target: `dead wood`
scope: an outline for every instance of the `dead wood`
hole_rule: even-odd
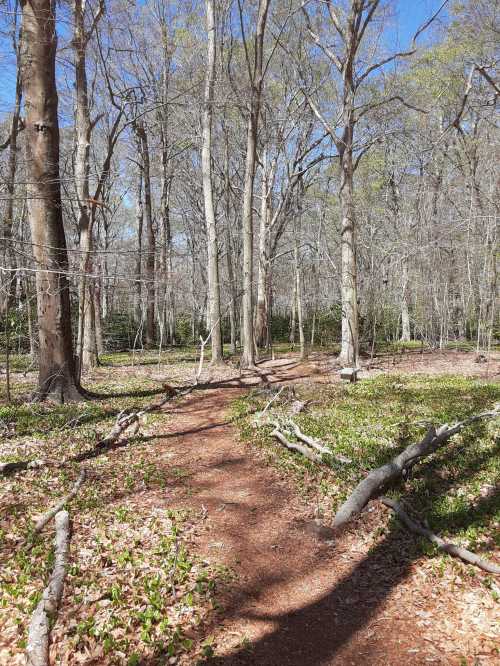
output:
[[[154,403],[139,411],[124,415],[123,410],[118,416],[113,427],[107,435],[102,439],[98,441],[94,448],[90,450],[64,460],[60,462],[54,462],[42,460],[10,462],[6,463],[0,463],[0,476],[7,476],[16,472],[45,467],[63,467],[68,464],[76,462],[82,462],[90,458],[96,457],[113,447],[123,433],[133,424],[139,422],[140,418],[146,414],[159,410],[168,402],[174,398],[186,396],[196,387],[192,386],[182,391],[169,392],[166,398],[158,403]]]
[[[341,506],[334,517],[333,528],[339,528],[347,523],[351,518],[362,510],[369,500],[381,492],[381,490],[402,477],[403,473],[407,471],[419,460],[433,453],[451,437],[459,432],[465,427],[478,420],[495,417],[500,414],[498,405],[493,411],[484,412],[471,417],[452,426],[445,424],[436,429],[432,426],[421,442],[412,444],[390,462],[370,472],[367,477],[360,482],[349,497]]]
[[[294,421],[290,421],[290,425],[292,426],[295,436],[302,441],[317,451],[322,454],[332,455],[332,453],[329,449],[325,447],[318,441],[302,432],[299,427]]]
[[[14,462],[0,463],[0,476],[8,476],[16,472],[20,471],[24,471],[30,469],[34,469],[46,466],[47,462],[43,460],[34,460],[30,461],[20,461]]]
[[[410,531],[426,538],[442,550],[451,555],[461,559],[467,563],[475,565],[484,571],[497,575],[500,574],[500,567],[494,563],[483,559],[477,555],[463,548],[452,543],[448,543],[428,529],[417,523],[409,517],[400,504],[390,498],[384,497],[380,497],[381,503],[393,510]]]
[[[279,429],[276,428],[272,431],[271,435],[277,439],[287,448],[294,451],[301,453],[305,457],[311,461],[320,464],[323,462],[321,456],[314,453],[304,446],[300,444],[289,441],[285,436]]]
[[[66,495],[55,505],[41,516],[41,517],[36,523],[31,536],[34,536],[40,533],[50,520],[60,512],[64,507],[68,503],[75,497],[86,478],[86,470],[83,468],[77,480],[73,486],[70,492]]]
[[[49,582],[42,595],[41,599],[32,615],[29,627],[26,651],[26,666],[49,666],[49,654],[50,632],[56,618],[63,592],[70,538],[70,530],[69,515],[67,511],[59,511],[55,517],[56,532],[55,539],[55,564]]]

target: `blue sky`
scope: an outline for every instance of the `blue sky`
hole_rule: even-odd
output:
[[[394,0],[394,8],[396,13],[393,26],[387,32],[388,40],[394,42],[394,46],[407,47],[413,35],[420,25],[431,16],[442,5],[442,0]],[[12,109],[15,84],[15,69],[10,40],[3,38],[0,34],[0,119]],[[6,9],[4,4],[0,8],[0,29],[4,22]],[[421,44],[428,37],[424,36],[420,40]],[[442,16],[446,16],[445,12]]]

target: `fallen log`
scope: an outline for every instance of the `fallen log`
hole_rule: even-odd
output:
[[[75,497],[86,478],[86,470],[83,468],[77,480],[69,493],[62,498],[59,502],[46,512],[44,513],[36,523],[30,536],[30,538],[40,533],[50,520],[60,512],[65,506],[69,502]]]
[[[55,564],[48,585],[45,589],[39,602],[32,615],[29,627],[26,651],[26,666],[49,666],[49,647],[51,630],[56,618],[63,592],[70,538],[70,532],[69,515],[67,511],[59,511],[55,517],[56,532],[55,539]]]
[[[451,543],[445,541],[441,538],[409,517],[399,503],[387,497],[380,497],[380,502],[391,509],[407,527],[410,531],[426,538],[442,550],[450,555],[459,558],[465,562],[477,566],[484,571],[498,575],[500,574],[500,567],[494,563],[484,559],[466,549]]]
[[[370,472],[367,477],[360,482],[349,497],[341,506],[334,517],[333,528],[339,528],[347,523],[352,517],[360,512],[368,502],[384,488],[396,481],[417,462],[421,459],[435,452],[444,442],[470,424],[482,419],[500,416],[500,408],[496,406],[494,410],[482,413],[471,417],[452,426],[445,424],[436,429],[431,427],[422,441],[410,445],[390,462]]]

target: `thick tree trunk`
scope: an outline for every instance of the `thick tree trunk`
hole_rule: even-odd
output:
[[[202,122],[203,143],[202,148],[202,174],[205,215],[207,231],[208,273],[208,295],[210,319],[209,324],[209,331],[211,335],[212,364],[220,364],[223,360],[222,330],[221,323],[220,292],[217,232],[213,198],[212,170],[211,159],[213,106],[216,54],[215,15],[214,0],[206,0],[206,20],[208,40],[207,53],[207,65]]]
[[[50,396],[59,401],[82,399],[83,393],[76,378],[72,339],[67,250],[62,216],[59,167],[59,153],[58,100],[55,77],[56,36],[55,31],[55,3],[50,0],[21,0],[23,20],[22,77],[26,111],[26,141],[29,214],[34,257],[37,265],[36,281],[39,330],[39,378],[36,396],[40,400]]]

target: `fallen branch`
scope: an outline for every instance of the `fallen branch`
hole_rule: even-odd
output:
[[[182,391],[175,390],[164,399],[158,403],[152,404],[140,411],[123,416],[121,412],[118,416],[114,426],[108,434],[96,444],[94,448],[65,461],[66,463],[73,462],[81,462],[95,457],[112,448],[114,444],[118,441],[121,435],[134,423],[138,424],[141,418],[146,414],[159,410],[174,397],[182,397],[188,395],[195,387],[190,387]]]
[[[55,563],[48,585],[45,589],[41,599],[32,615],[29,627],[26,651],[26,660],[27,666],[49,666],[49,652],[50,632],[56,618],[63,591],[69,547],[70,533],[69,515],[67,511],[61,511],[55,515],[56,530],[55,541]]]
[[[426,528],[412,520],[398,502],[386,497],[380,497],[380,502],[394,511],[395,513],[406,526],[411,531],[426,538],[442,550],[451,555],[461,559],[467,563],[475,565],[484,571],[497,575],[500,574],[500,567],[494,563],[483,559],[468,550],[454,544],[445,541]]]
[[[367,477],[360,482],[349,497],[338,510],[333,521],[333,527],[338,528],[347,523],[352,517],[360,512],[372,497],[378,494],[383,488],[397,480],[417,462],[421,459],[435,452],[444,442],[470,424],[482,419],[497,417],[500,413],[498,405],[493,411],[485,412],[471,417],[450,427],[446,424],[441,426],[436,430],[432,426],[421,442],[412,444],[390,462],[370,472]]]
[[[0,463],[0,476],[8,476],[18,471],[24,471],[30,469],[34,469],[46,466],[47,462],[43,460],[33,460],[31,461],[20,461],[14,462]]]
[[[279,429],[275,428],[270,434],[280,441],[284,446],[290,450],[297,451],[303,455],[312,462],[320,464],[323,462],[321,456],[314,453],[301,444],[290,442],[285,436]]]
[[[78,462],[82,462],[90,458],[96,457],[102,453],[110,449],[118,440],[121,435],[133,424],[138,422],[140,418],[146,414],[160,409],[173,398],[187,396],[195,387],[193,386],[181,391],[174,389],[160,402],[152,404],[140,411],[123,416],[123,411],[119,414],[113,427],[109,433],[102,439],[97,442],[94,448],[90,450],[64,460],[58,463],[42,460],[10,462],[6,463],[0,463],[0,476],[7,476],[16,472],[45,467],[56,467],[60,468],[71,463]]]
[[[60,501],[45,513],[41,517],[36,523],[32,533],[30,536],[34,536],[40,533],[50,520],[60,512],[68,502],[70,502],[77,494],[86,477],[86,470],[83,468],[77,480],[69,493],[63,497]]]
[[[327,448],[321,445],[318,441],[302,432],[299,427],[294,421],[290,421],[290,425],[292,426],[295,436],[302,441],[307,444],[312,448],[316,450],[322,454],[333,455],[331,451]]]

